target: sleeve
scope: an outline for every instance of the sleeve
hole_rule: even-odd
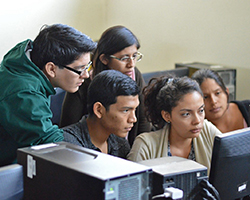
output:
[[[129,155],[128,153],[127,159],[132,161],[139,162],[139,161],[151,159],[152,156],[150,154],[151,150],[150,150],[149,146],[145,140],[142,136],[143,135],[138,135],[140,136],[137,136],[131,149]]]
[[[13,163],[17,156],[17,152],[16,152],[18,148],[17,144],[8,134],[4,134],[5,132],[5,131],[1,125],[0,127],[0,167],[6,165]]]
[[[250,127],[250,100],[245,100],[241,102],[245,105],[244,106],[246,112],[243,113],[242,111],[242,113],[244,118],[247,123],[248,127]]]
[[[250,126],[250,100],[245,100],[241,101],[231,101],[231,103],[235,103],[238,107],[246,122],[249,128]]]
[[[29,90],[25,90],[20,92],[9,95],[5,100],[1,102],[2,106],[0,106],[4,109],[3,114],[4,116],[3,120],[3,124],[2,124],[4,128],[18,144],[18,147],[29,146],[46,143],[62,141],[63,139],[63,131],[58,128],[58,126],[52,124],[51,118],[52,114],[50,107],[49,99],[43,94],[39,92]]]
[[[67,92],[64,99],[62,107],[60,123],[60,127],[64,127],[78,122],[82,117],[83,115],[87,114],[87,91],[89,84],[90,80],[89,82],[86,80],[76,93],[69,93]]]

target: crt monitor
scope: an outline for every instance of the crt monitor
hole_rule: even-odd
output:
[[[222,200],[227,200],[240,199],[249,195],[250,193],[250,127],[226,133],[215,137],[212,156],[210,173],[209,180],[214,186],[218,191]]]

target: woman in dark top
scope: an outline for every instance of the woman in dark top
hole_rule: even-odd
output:
[[[235,130],[245,128],[250,126],[249,116],[249,112],[250,100],[238,101],[233,101],[229,102],[229,92],[224,83],[222,79],[217,72],[210,69],[202,69],[195,72],[192,77],[194,79],[198,82],[204,95],[205,109],[205,117],[210,121],[223,133],[229,132]]]
[[[74,93],[67,93],[65,97],[62,109],[61,121],[60,122],[60,127],[64,127],[77,122],[81,119],[83,115],[87,114],[87,91],[92,78],[99,73],[104,70],[112,69],[117,70],[129,76],[136,81],[137,85],[141,88],[145,87],[145,83],[141,74],[139,70],[135,67],[136,63],[140,61],[143,55],[137,50],[140,48],[139,40],[136,37],[130,30],[123,26],[115,26],[106,30],[102,35],[98,43],[97,48],[93,56],[93,67],[92,76],[83,83],[78,92]],[[137,121],[132,129],[128,135],[128,140],[131,146],[134,140],[137,135],[143,132],[147,132],[151,130],[151,127],[144,114],[144,99],[141,93],[139,97],[140,104],[137,109],[136,112]]]

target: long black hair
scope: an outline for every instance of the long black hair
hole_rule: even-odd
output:
[[[221,77],[217,72],[210,69],[201,69],[197,71],[192,75],[192,79],[196,80],[199,84],[201,86],[204,81],[209,78],[214,80],[221,88],[223,91],[227,96],[227,101],[229,104],[229,95],[226,87],[224,83],[222,78]]]
[[[124,49],[135,44],[138,50],[140,48],[140,44],[136,36],[127,28],[123,26],[113,26],[106,30],[102,35],[99,41],[93,57],[93,77],[102,71],[105,70],[109,69],[107,65],[103,64],[100,59],[100,55],[104,54],[108,60],[109,59],[111,58],[109,56],[114,54]]]

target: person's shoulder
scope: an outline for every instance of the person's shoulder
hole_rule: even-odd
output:
[[[81,142],[82,144],[84,143],[88,143],[89,139],[89,134],[88,129],[86,123],[79,121],[79,122],[72,124],[62,128],[63,132],[64,138],[65,141],[72,142],[73,140],[77,140]],[[86,145],[81,145],[84,146]]]
[[[80,122],[79,122],[63,127],[62,130],[63,130],[65,134],[77,135],[81,133],[82,131],[83,128],[84,130],[84,124]]]
[[[214,127],[214,126],[211,122],[206,119],[204,119],[203,126],[203,131],[205,131],[209,130],[209,129]]]
[[[208,135],[212,136],[210,135],[215,135],[222,134],[220,130],[212,123],[206,119],[204,119],[203,127],[202,131],[204,135]]]
[[[203,122],[204,127],[213,125],[211,122],[206,119],[204,119],[204,124]]]
[[[140,134],[136,137],[139,139],[139,138],[146,141],[151,141],[158,140],[163,136],[161,135],[165,133],[164,128],[163,129],[155,130],[157,131],[145,132]]]

